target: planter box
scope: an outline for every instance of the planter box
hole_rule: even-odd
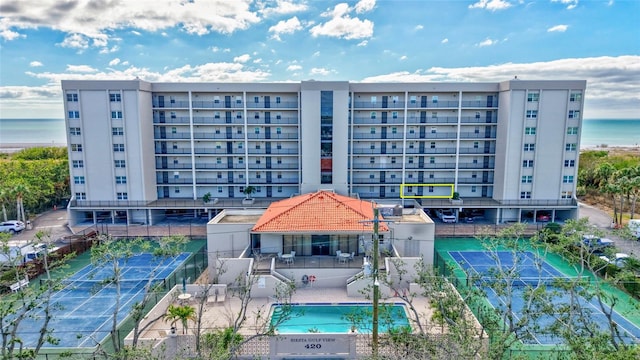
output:
[[[463,200],[461,199],[450,199],[450,203],[453,205],[461,205],[463,204]]]
[[[253,198],[246,198],[242,200],[242,204],[245,205],[252,205],[254,203],[255,199]]]

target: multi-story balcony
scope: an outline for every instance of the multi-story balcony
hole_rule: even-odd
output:
[[[238,163],[233,163],[230,165],[227,163],[221,163],[201,162],[196,162],[194,167],[198,170],[216,170],[239,169],[245,169],[247,165]]]
[[[407,124],[454,124],[458,123],[458,118],[454,116],[448,116],[450,117],[442,116],[434,117],[430,117],[426,116],[407,116]]]
[[[166,99],[162,100],[158,99],[154,99],[152,104],[154,108],[183,108],[188,109],[189,107],[189,101],[187,100],[176,100]]]
[[[278,164],[277,162],[275,163],[272,162],[271,164],[265,163],[256,164],[254,163],[249,165],[248,168],[251,170],[298,170],[299,166],[298,162],[292,163],[282,163]]]
[[[156,113],[153,117],[153,123],[156,124],[189,124],[189,117],[172,117],[160,116],[160,115]]]
[[[159,170],[171,170],[184,169],[188,170],[192,169],[192,165],[191,164],[187,164],[181,163],[176,164],[168,162],[166,164],[162,164],[162,163],[157,161],[156,164],[156,169]]]
[[[372,119],[370,116],[361,117],[357,116],[353,118],[352,123],[358,125],[370,125],[393,124],[404,124],[404,117],[398,117],[397,118],[389,117],[385,118],[387,119],[377,118]]]
[[[192,107],[195,109],[243,109],[244,107],[242,102],[238,103],[237,101],[230,101],[224,102],[226,101],[213,100],[215,101],[192,101]]]
[[[298,109],[298,101],[283,101],[279,102],[270,101],[268,102],[262,101],[258,102],[247,102],[247,109]]]
[[[438,155],[447,155],[456,153],[456,147],[443,147],[437,148],[425,147],[421,150],[418,146],[413,148],[407,148],[405,152],[406,154],[417,155],[421,154]]]
[[[354,101],[353,106],[354,109],[404,109],[404,100],[399,100],[397,101],[379,101],[381,102],[375,101],[376,102],[368,101]]]
[[[161,131],[157,128],[155,132],[154,130],[154,139],[158,140],[162,139],[171,140],[181,140],[190,139],[191,137],[191,133],[189,132],[175,132],[177,133],[169,132],[165,132]]]
[[[255,155],[297,155],[299,152],[297,148],[285,148],[277,149],[279,148],[261,149],[255,149],[251,148],[248,150],[248,154]]]
[[[179,179],[173,178],[163,178],[159,175],[156,180],[157,184],[170,184],[168,185],[174,184],[178,184],[176,185],[183,184],[193,184],[193,180],[191,179],[177,178]]]
[[[484,163],[485,162],[481,163],[480,162],[476,163],[472,162],[461,162],[458,164],[458,168],[461,169],[493,169],[494,167],[494,163],[495,162],[491,161],[490,162]]]
[[[250,125],[297,125],[299,121],[298,117],[292,116],[287,116],[285,117],[272,117],[269,119],[262,117],[258,118],[260,119],[252,118],[247,119],[247,124]]]
[[[394,133],[387,131],[386,133],[382,132],[378,133],[362,132],[354,131],[353,135],[353,139],[361,140],[365,140],[369,139],[374,140],[400,139],[404,138],[402,133]]]
[[[248,135],[247,133],[247,138],[253,140],[257,139],[264,140],[297,140],[298,138],[298,134],[296,133],[280,133],[282,134],[274,133],[258,133],[260,134],[253,133],[249,133]]]
[[[249,184],[271,184],[275,185],[284,184],[299,184],[299,176],[293,176],[279,177],[281,178],[270,176],[272,177],[262,176],[258,178],[254,176],[249,178]]]
[[[235,117],[224,118],[220,117],[220,118],[213,116],[209,117],[193,116],[193,124],[221,124],[230,125],[228,124],[244,125],[244,119]]]
[[[403,149],[401,148],[395,148],[387,147],[386,149],[374,148],[376,149],[366,148],[356,148],[352,149],[352,154],[363,155],[380,155],[397,154],[399,155],[403,153]]]
[[[495,154],[495,145],[492,144],[492,145],[487,148],[463,147],[462,145],[459,149],[459,154]]]
[[[408,133],[406,136],[407,139],[456,139],[459,133],[455,132],[425,132],[423,133],[415,132],[413,133]]]
[[[354,159],[353,166],[354,170],[358,169],[365,170],[374,170],[397,169],[402,169],[402,163],[387,163],[383,164],[379,163],[370,163],[369,161],[365,161],[360,159]]]

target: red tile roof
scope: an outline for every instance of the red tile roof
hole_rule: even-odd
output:
[[[365,221],[372,221],[374,203],[336,194],[329,191],[318,191],[320,192],[306,194],[272,203],[252,229],[253,232],[270,232],[287,233],[312,232],[333,233],[356,232],[373,232],[373,222],[362,223]],[[390,228],[384,223],[379,223],[379,232],[387,232]],[[381,215],[378,220],[383,220]]]

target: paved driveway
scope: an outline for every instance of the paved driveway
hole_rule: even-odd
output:
[[[622,239],[612,234],[612,217],[607,213],[599,209],[589,205],[580,203],[579,206],[579,217],[582,218],[586,217],[589,219],[589,223],[598,227],[608,234],[607,236],[616,242],[616,247],[620,253],[621,252],[629,254],[637,258],[640,257],[640,241]]]

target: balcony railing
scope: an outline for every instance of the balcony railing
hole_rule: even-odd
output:
[[[279,103],[271,101],[268,104],[263,101],[257,103],[255,102],[247,102],[247,109],[298,109],[298,101],[283,101]]]

